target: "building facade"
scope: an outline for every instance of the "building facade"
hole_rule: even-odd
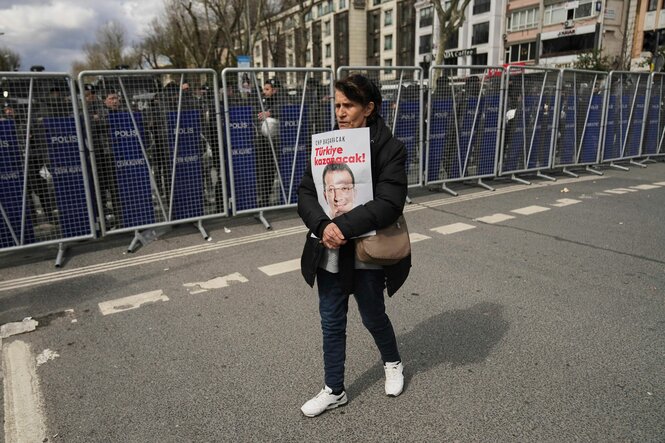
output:
[[[660,36],[660,44],[665,46],[665,15],[665,0],[472,0],[467,8],[463,25],[444,45],[444,65],[498,66],[513,63],[523,63],[555,68],[572,66],[580,54],[598,50],[619,68],[628,67],[630,59],[641,60],[656,36]],[[255,67],[325,67],[334,70],[341,66],[429,66],[437,55],[439,22],[432,0],[315,0],[311,3],[304,2],[267,20],[263,27],[263,36],[254,47],[253,59]],[[444,7],[449,7],[451,1],[444,1]]]
[[[467,65],[496,66],[502,64],[503,43],[501,37],[504,31],[504,17],[506,5],[506,0],[472,0],[465,11],[465,21],[458,31],[457,35],[453,35],[444,45],[444,65]],[[439,23],[435,8],[430,0],[420,0],[414,4],[416,21],[415,28],[416,54],[415,63],[425,66],[435,59],[439,43],[438,39]],[[444,2],[444,8],[449,7],[450,2]]]
[[[662,52],[665,48],[665,3],[660,0],[647,0],[645,1],[631,1],[629,13],[630,14],[629,23],[633,23],[633,28],[629,35],[633,40],[629,42],[631,63],[631,68],[635,70],[645,70],[649,69],[649,62],[655,52]]]

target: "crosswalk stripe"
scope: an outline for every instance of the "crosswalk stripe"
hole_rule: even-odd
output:
[[[657,182],[652,184],[655,184],[653,185],[660,186],[665,186],[665,182]]]
[[[269,276],[272,276],[290,272],[295,271],[300,269],[300,260],[299,258],[260,267],[258,269],[265,274]]]
[[[493,224],[502,222],[508,220],[516,218],[513,216],[501,213],[497,213],[489,216],[480,217],[475,219],[477,221],[488,224]]]
[[[530,215],[550,210],[550,208],[541,206],[533,205],[534,206],[530,206],[509,211],[511,212],[522,215]]]
[[[626,188],[616,188],[613,190],[617,191],[634,192],[639,192],[639,190],[638,189]]]
[[[455,224],[446,225],[430,229],[432,231],[445,235],[453,234],[456,233],[461,232],[475,228],[475,226],[463,223],[453,223]]]
[[[629,191],[624,190],[612,189],[610,190],[605,190],[604,192],[611,194],[615,194],[620,195],[628,193]]]

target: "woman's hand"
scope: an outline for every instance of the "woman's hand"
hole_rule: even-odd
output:
[[[322,242],[326,248],[331,249],[337,249],[344,245],[347,241],[342,233],[335,223],[329,223],[324,230],[322,238]]]

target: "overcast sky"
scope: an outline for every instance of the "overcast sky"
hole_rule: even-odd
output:
[[[33,65],[43,65],[47,71],[70,72],[73,60],[83,60],[82,44],[94,41],[97,29],[102,25],[112,20],[121,23],[125,28],[128,45],[139,40],[152,19],[161,13],[163,6],[163,0],[0,0],[0,34],[0,46],[8,47],[19,54],[21,58],[21,71],[26,71]]]

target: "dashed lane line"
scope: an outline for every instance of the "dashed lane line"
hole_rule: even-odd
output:
[[[139,308],[142,305],[148,303],[152,303],[160,301],[168,301],[169,299],[161,289],[118,299],[102,302],[98,304],[100,311],[102,315],[108,315]]]
[[[247,283],[249,280],[237,271],[236,273],[230,274],[226,276],[217,277],[206,281],[200,282],[184,283],[183,286],[187,288],[190,294],[195,294],[204,293],[214,289],[220,289],[229,286],[232,282]]]
[[[411,233],[409,235],[410,237],[410,241],[412,244],[415,243],[429,239],[431,239],[432,238],[428,236],[423,234],[417,233]]]
[[[260,271],[269,276],[272,276],[286,273],[298,270],[300,270],[300,258],[286,261],[264,266],[258,268]]]
[[[469,230],[476,228],[476,226],[471,225],[464,223],[453,223],[455,224],[446,225],[430,229],[430,230],[438,233],[444,235],[448,235],[457,233]]]
[[[530,215],[542,212],[549,211],[550,209],[551,208],[535,205],[534,205],[509,211],[511,212],[522,215]]]
[[[572,199],[559,199],[558,198],[557,203],[555,203],[550,206],[558,207],[560,208],[576,204],[582,202],[580,200]]]
[[[41,284],[52,283],[111,271],[146,264],[237,246],[288,236],[301,234],[307,232],[307,228],[302,225],[248,236],[220,241],[215,243],[209,243],[135,257],[86,266],[79,268],[63,270],[0,282],[0,292],[23,288]],[[507,194],[532,189],[597,180],[602,180],[607,177],[588,176],[576,178],[562,179],[556,182],[550,182],[534,183],[530,185],[515,185],[493,191],[481,191],[453,198],[449,197],[406,206],[404,212],[406,213],[493,196]]]
[[[640,190],[646,190],[659,189],[661,186],[646,184],[641,184],[643,185],[638,185],[632,186],[629,188]]]
[[[480,217],[473,220],[480,222],[488,224],[494,224],[513,219],[516,217],[510,215],[501,213],[497,213],[489,216]]]

